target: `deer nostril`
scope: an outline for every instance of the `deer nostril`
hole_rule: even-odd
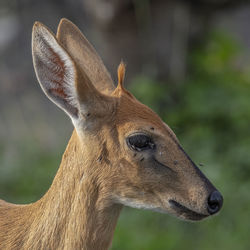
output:
[[[211,213],[211,215],[216,213],[221,209],[223,202],[223,198],[221,194],[217,191],[213,191],[208,198],[208,211],[210,215]]]

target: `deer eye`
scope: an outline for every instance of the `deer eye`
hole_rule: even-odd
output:
[[[128,146],[134,150],[139,151],[139,152],[145,150],[150,149],[154,149],[155,147],[155,145],[152,139],[148,136],[144,134],[137,134],[130,136],[127,138],[127,142]]]

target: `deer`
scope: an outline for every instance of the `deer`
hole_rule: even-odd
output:
[[[140,102],[124,87],[125,65],[122,61],[117,70],[118,82],[116,86],[98,54],[75,24],[64,18],[59,23],[56,35],[48,28],[40,22],[35,22],[32,31],[32,53],[35,72],[39,83],[46,96],[69,116],[74,126],[74,130],[63,155],[60,166],[48,191],[35,203],[19,205],[0,200],[0,249],[49,249],[53,250],[57,249],[72,250],[78,249],[94,250],[110,249],[114,232],[119,216],[124,206],[142,209],[147,209],[176,216],[181,219],[192,221],[198,221],[218,213],[223,203],[223,198],[221,194],[199,169],[185,152],[173,131],[161,119],[154,111]]]

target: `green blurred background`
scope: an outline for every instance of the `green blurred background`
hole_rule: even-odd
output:
[[[55,30],[61,17],[68,17],[81,28],[103,58],[114,79],[116,68],[122,57],[127,64],[127,86],[136,97],[156,111],[175,132],[184,148],[201,169],[224,195],[224,206],[219,215],[197,223],[181,221],[168,215],[128,208],[123,210],[116,229],[112,249],[128,249],[154,250],[158,249],[187,250],[220,250],[250,250],[250,153],[250,56],[249,52],[250,44],[250,1],[217,0],[170,1],[128,0],[121,1],[103,0],[71,0],[37,1],[25,0],[7,1],[1,0],[0,5],[0,198],[16,203],[26,203],[35,201],[41,197],[49,187],[60,163],[60,159],[71,133],[73,127],[65,115],[49,102],[40,89],[33,71],[30,47],[31,29],[34,21],[39,20]]]

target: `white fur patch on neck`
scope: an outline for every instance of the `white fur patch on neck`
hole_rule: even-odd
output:
[[[134,199],[123,197],[117,197],[117,195],[114,199],[114,202],[117,203],[122,204],[122,205],[134,208],[141,209],[151,210],[157,212],[165,213],[168,212],[161,208],[152,204],[147,204],[143,202],[137,201]]]

